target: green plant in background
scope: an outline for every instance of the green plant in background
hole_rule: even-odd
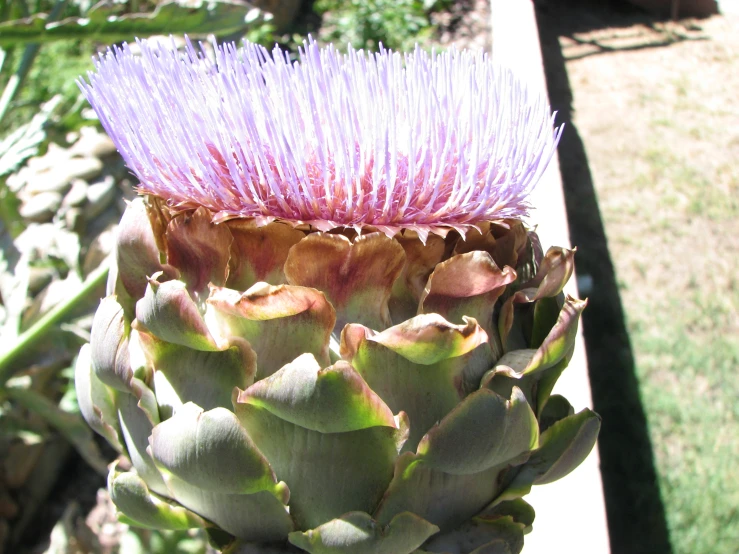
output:
[[[188,45],[184,55],[143,43],[140,58],[123,46],[100,59],[83,90],[147,195],[130,203],[120,224],[108,293],[94,316],[90,345],[82,348],[75,370],[79,406],[89,425],[131,461],[111,467],[107,486],[123,521],[139,526],[175,530],[203,528],[219,548],[231,553],[385,554],[519,552],[535,514],[522,498],[536,484],[552,482],[573,470],[592,449],[600,426],[599,416],[586,409],[576,414],[565,398],[550,393],[572,354],[582,302],[561,293],[573,269],[574,251],[554,247],[543,253],[536,234],[523,226],[528,195],[555,149],[559,135],[547,106],[522,93],[518,83],[481,53],[412,54],[339,52],[308,42],[297,63],[250,43],[220,47],[213,62]]]
[[[323,15],[322,33],[321,38],[326,41],[335,43],[342,48],[349,44],[356,48],[368,48],[375,51],[381,42],[386,48],[400,50],[409,50],[418,42],[422,42],[431,36],[434,30],[429,17],[429,11],[440,6],[441,2],[410,0],[318,0],[313,8]]]

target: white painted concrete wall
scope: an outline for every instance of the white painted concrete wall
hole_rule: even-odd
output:
[[[533,532],[526,536],[524,554],[608,554],[610,550],[597,446],[586,461],[571,474],[557,482],[534,489],[526,499],[537,511]],[[514,69],[519,77],[546,93],[546,87],[533,4],[531,0],[491,0],[493,39],[493,59]],[[570,240],[558,161],[554,159],[538,185],[533,199],[536,210],[532,219],[536,224],[545,250],[551,245],[570,246]],[[554,392],[565,396],[577,411],[592,406],[584,344],[581,333],[577,340],[575,356],[555,387]],[[574,277],[565,291],[577,297]]]

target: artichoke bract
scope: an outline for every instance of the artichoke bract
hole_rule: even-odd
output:
[[[141,196],[128,205],[120,224],[108,291],[95,316],[90,343],[81,350],[76,367],[76,386],[82,415],[122,456],[110,469],[108,488],[122,520],[138,526],[163,529],[203,528],[223,552],[274,554],[296,552],[317,554],[518,553],[535,514],[522,498],[532,486],[557,480],[573,470],[592,450],[601,423],[590,409],[576,413],[565,398],[550,393],[572,355],[579,317],[586,304],[561,292],[573,271],[574,251],[553,246],[544,252],[535,233],[526,226],[527,197],[556,148],[559,135],[547,104],[482,54],[452,51],[440,54],[349,51],[346,55],[308,40],[296,61],[249,43],[217,47],[211,56],[189,45],[184,52],[141,42],[139,56],[123,45],[100,57],[82,89],[140,183]]]

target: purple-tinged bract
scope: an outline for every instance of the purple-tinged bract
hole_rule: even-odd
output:
[[[277,48],[271,54],[263,47],[246,42],[239,48],[232,44],[218,47],[210,58],[188,43],[185,53],[140,41],[140,57],[125,46],[111,50],[96,61],[96,70],[81,87],[128,164],[140,179],[142,192],[165,198],[171,206],[185,209],[203,206],[216,213],[216,220],[241,217],[309,223],[319,228],[374,226],[390,234],[401,228],[415,229],[422,234],[445,227],[463,229],[478,222],[527,216],[527,197],[556,149],[560,131],[553,129],[553,117],[544,97],[530,95],[508,70],[495,66],[487,54],[455,51],[429,54],[419,48],[405,55],[385,50],[375,54],[350,49],[346,54],[307,41],[296,63]]]

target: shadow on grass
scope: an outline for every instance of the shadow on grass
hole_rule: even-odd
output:
[[[546,11],[538,9],[537,16],[549,94],[553,109],[558,111],[558,121],[567,123],[559,147],[560,164],[572,243],[578,246],[576,266],[579,277],[591,277],[593,285],[588,308],[583,315],[583,327],[595,410],[603,417],[599,448],[612,554],[671,554],[672,550],[659,488],[645,414],[640,398],[632,351],[612,261],[583,142],[572,120],[572,96],[558,34]]]

